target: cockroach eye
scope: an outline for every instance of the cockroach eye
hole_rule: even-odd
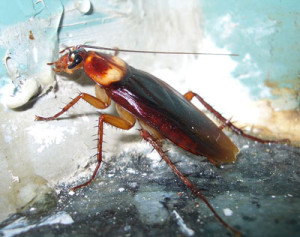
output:
[[[73,54],[72,52],[69,57],[70,59],[74,60],[75,56],[74,52]]]
[[[83,59],[82,56],[81,57],[78,53],[77,56],[76,54],[74,60],[71,65],[68,66],[68,69],[72,69],[81,63]]]

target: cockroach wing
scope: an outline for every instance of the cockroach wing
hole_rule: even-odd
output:
[[[126,98],[126,102],[120,104],[136,116],[161,133],[165,137],[186,150],[198,155],[204,155],[212,162],[218,164],[223,163],[227,163],[235,161],[235,157],[239,150],[232,142],[209,118],[182,95],[166,83],[150,74],[132,67],[128,66],[127,73],[121,81],[116,84],[115,94],[119,94]]]

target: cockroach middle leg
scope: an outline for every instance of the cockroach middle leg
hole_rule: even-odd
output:
[[[228,127],[235,133],[239,135],[243,136],[247,138],[264,144],[269,143],[290,143],[290,140],[288,139],[276,140],[271,140],[263,139],[244,133],[244,131],[233,124],[229,118],[229,120],[225,118],[217,111],[210,105],[199,95],[198,94],[191,91],[190,91],[185,94],[184,95],[185,98],[190,101],[195,97],[202,103],[204,107],[218,119],[220,120],[222,124],[220,127],[220,129],[222,129],[226,127]]]
[[[198,188],[185,176],[178,170],[174,163],[170,160],[162,149],[161,145],[158,143],[156,141],[146,130],[142,129],[141,129],[140,133],[143,138],[153,146],[153,147],[172,170],[185,184],[190,190],[202,200],[211,211],[219,222],[227,229],[232,232],[235,236],[241,236],[241,233],[237,230],[232,227],[223,220],[217,213],[205,197],[206,196],[203,196]]]
[[[98,138],[97,151],[98,149],[97,158],[97,165],[93,172],[92,176],[89,180],[84,183],[74,187],[70,190],[74,191],[80,188],[87,186],[94,180],[101,165],[102,159],[102,155],[103,133],[103,128],[104,122],[118,128],[128,130],[134,126],[135,122],[135,117],[118,105],[116,105],[117,109],[118,114],[119,113],[120,117],[116,117],[108,114],[102,114],[99,116],[98,127]]]
[[[80,188],[84,187],[88,185],[94,180],[101,165],[102,159],[102,153],[103,135],[103,115],[100,115],[98,122],[98,135],[97,152],[97,164],[93,172],[92,176],[89,180],[82,184],[76,186],[71,189],[73,191],[74,191]]]

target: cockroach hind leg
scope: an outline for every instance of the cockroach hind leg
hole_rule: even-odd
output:
[[[220,129],[222,130],[225,126],[229,128],[235,133],[238,135],[242,136],[254,141],[265,144],[270,143],[274,143],[276,144],[281,143],[286,144],[290,144],[290,140],[288,139],[274,140],[264,139],[251,135],[244,133],[243,129],[240,128],[234,125],[231,121],[231,119],[226,119],[222,114],[217,111],[209,104],[198,94],[191,91],[188,91],[184,96],[187,100],[191,101],[195,96],[199,102],[212,114],[219,120],[220,120],[222,124]]]
[[[203,201],[213,214],[218,221],[228,230],[232,232],[235,236],[240,236],[243,234],[237,230],[232,227],[228,224],[220,217],[206,198],[194,184],[186,177],[180,172],[174,164],[167,156],[162,149],[161,145],[159,145],[151,135],[146,130],[142,129],[141,128],[140,133],[142,137],[143,138],[153,146],[153,147],[172,170],[184,183],[192,192],[192,193],[196,195]]]

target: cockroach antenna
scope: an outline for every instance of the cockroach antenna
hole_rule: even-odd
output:
[[[202,55],[221,56],[240,56],[237,54],[233,54],[227,53],[229,54],[223,53],[215,53],[197,52],[186,52],[168,51],[157,51],[139,50],[123,49],[115,48],[103,47],[99,46],[83,45],[79,45],[75,48],[85,48],[102,50],[115,51],[121,52],[140,53],[158,54],[162,54],[187,55]]]

